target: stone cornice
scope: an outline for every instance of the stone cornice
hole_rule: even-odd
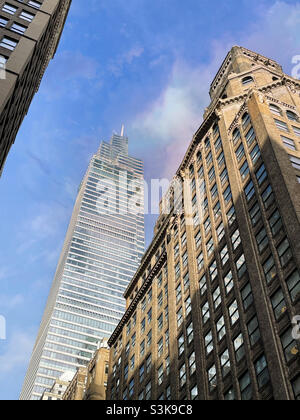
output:
[[[108,345],[111,347],[113,346],[120,333],[122,329],[126,324],[137,307],[139,302],[143,297],[150,286],[154,278],[161,268],[165,262],[167,258],[167,254],[166,249],[160,257],[138,291],[136,295],[117,326],[108,341]]]

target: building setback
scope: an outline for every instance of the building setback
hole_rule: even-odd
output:
[[[33,97],[39,86],[44,73],[57,48],[71,2],[71,0],[26,0],[22,1],[14,0],[0,0],[0,176],[2,172],[4,164],[10,149],[15,140],[19,128],[28,110]]]
[[[154,238],[143,258],[140,266],[126,291],[127,311],[109,340],[111,351],[107,400],[144,399],[256,400],[260,399],[291,400],[300,398],[299,333],[292,320],[300,311],[300,82],[283,73],[281,66],[272,60],[241,47],[232,47],[211,85],[210,91],[211,103],[205,112],[203,123],[195,134],[174,179],[190,184],[184,197],[185,213],[180,215],[175,207],[167,214],[162,213],[157,221]],[[168,196],[177,195],[171,186]]]
[[[80,187],[48,300],[31,358],[21,394],[21,399],[39,399],[44,391],[48,392],[56,378],[66,371],[76,371],[78,367],[87,365],[97,349],[98,343],[101,339],[109,337],[124,314],[125,308],[124,292],[137,269],[144,251],[144,225],[143,202],[144,198],[143,165],[141,160],[128,156],[128,139],[122,131],[122,136],[114,134],[109,143],[102,142],[98,151],[91,160]],[[136,213],[127,204],[136,201]]]

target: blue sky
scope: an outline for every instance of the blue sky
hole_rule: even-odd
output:
[[[119,131],[123,122],[130,141],[130,153],[145,160],[146,178],[172,177],[193,134],[201,123],[203,111],[209,102],[208,94],[209,84],[228,51],[234,45],[242,45],[277,60],[290,75],[292,68],[292,57],[300,54],[300,3],[295,1],[267,1],[253,2],[241,0],[214,1],[200,0],[73,0],[71,9],[56,57],[50,64],[10,153],[0,183],[1,204],[0,209],[0,315],[5,315],[7,322],[7,340],[0,342],[0,399],[18,399],[32,348],[42,315],[73,206],[77,188],[86,169],[89,160],[102,139],[109,139],[113,131]],[[147,244],[151,239],[154,217],[146,217]]]

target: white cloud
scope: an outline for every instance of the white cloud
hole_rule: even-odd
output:
[[[8,342],[5,349],[4,353],[0,355],[0,372],[7,374],[9,372],[13,372],[19,367],[26,367],[32,351],[34,343],[34,335],[29,333],[21,332],[15,332],[11,337]]]
[[[144,51],[144,48],[138,45],[136,45],[129,50],[118,56],[116,59],[112,60],[108,67],[109,71],[114,75],[119,78],[122,74],[124,66],[132,64],[133,60],[137,58],[141,57]]]
[[[208,90],[211,82],[227,53],[233,45],[240,45],[258,52],[276,60],[287,67],[291,62],[292,56],[300,52],[299,48],[300,42],[300,3],[292,5],[279,0],[266,10],[261,8],[256,22],[248,26],[246,34],[235,40],[230,34],[220,40],[214,40],[211,44],[211,57],[208,64],[195,67],[189,66],[181,60],[177,58],[173,65],[168,83],[154,102],[143,112],[136,117],[129,128],[130,134],[133,138],[139,139],[139,143],[146,146],[146,164],[153,165],[153,153],[149,155],[150,150],[158,148],[157,157],[160,161],[159,176],[172,177],[181,161],[193,135],[202,122],[203,111],[209,104]],[[290,66],[286,71],[292,71]]]

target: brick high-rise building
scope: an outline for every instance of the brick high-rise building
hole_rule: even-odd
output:
[[[168,214],[161,214],[156,225],[154,238],[143,258],[140,267],[126,290],[127,310],[110,339],[111,355],[107,399],[173,399],[230,400],[267,399],[300,400],[299,331],[292,321],[300,312],[300,82],[283,73],[281,66],[272,60],[241,47],[232,47],[210,87],[211,103],[204,113],[204,120],[191,142],[176,175],[176,179],[189,182],[189,187],[184,196],[185,213],[179,215],[175,206]]]
[[[15,140],[19,128],[28,110],[34,95],[38,89],[43,75],[48,64],[55,54],[68,12],[72,0],[0,0],[0,176],[10,149]]]

